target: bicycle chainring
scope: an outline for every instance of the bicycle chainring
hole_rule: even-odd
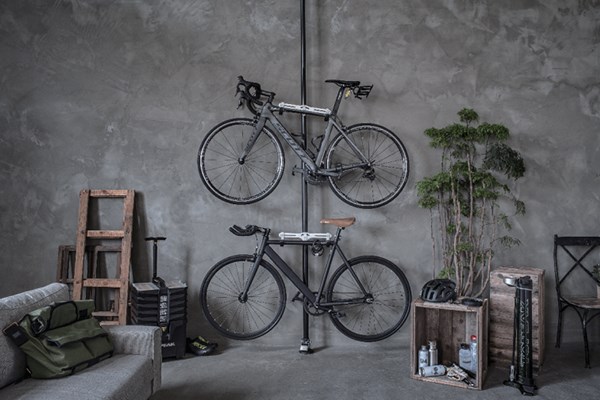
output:
[[[306,299],[304,299],[303,304],[304,310],[310,315],[314,316],[318,316],[323,315],[326,311],[327,310],[318,309]]]
[[[325,177],[318,175],[317,175],[311,172],[307,172],[304,176],[305,181],[310,184],[313,185],[318,185],[325,181]]]

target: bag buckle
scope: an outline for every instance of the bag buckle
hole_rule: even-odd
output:
[[[20,347],[29,340],[23,328],[15,322],[14,322],[4,328],[3,332],[6,336],[10,337],[17,346]]]

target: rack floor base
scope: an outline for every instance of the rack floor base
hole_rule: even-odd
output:
[[[384,341],[372,344],[347,341],[327,347],[321,347],[317,340],[313,341],[314,354],[306,355],[298,353],[297,342],[291,338],[289,346],[274,346],[269,344],[267,339],[247,342],[228,342],[216,335],[207,337],[220,343],[217,352],[209,356],[197,357],[187,354],[185,358],[164,362],[162,368],[162,388],[150,400],[243,400],[284,399],[288,400],[357,399],[389,400],[408,399],[476,400],[520,399],[524,398],[517,389],[503,385],[503,381],[508,378],[508,370],[491,362],[483,390],[477,391],[418,381],[410,378],[410,334],[402,332]],[[578,342],[564,343],[560,349],[548,346],[543,371],[534,377],[539,390],[533,400],[597,399],[600,388],[600,358],[592,358],[592,369],[584,368],[582,343]],[[596,341],[592,346],[596,351],[600,350],[600,342]]]

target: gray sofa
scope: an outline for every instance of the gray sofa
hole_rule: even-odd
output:
[[[114,356],[78,373],[64,378],[43,380],[27,378],[23,379],[26,373],[25,356],[17,346],[12,343],[11,339],[0,333],[0,399],[48,400],[53,399],[67,400],[72,399],[82,400],[103,399],[123,400],[138,399],[147,399],[161,387],[161,336],[159,327],[141,326],[105,326],[114,347]],[[28,312],[57,301],[69,300],[68,286],[62,284],[54,283],[47,286],[0,299],[0,329],[19,319]]]

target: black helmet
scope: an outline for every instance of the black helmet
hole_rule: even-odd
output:
[[[435,302],[447,302],[456,299],[456,293],[455,291],[456,283],[448,279],[433,279],[426,283],[422,289],[420,296],[424,301]]]

